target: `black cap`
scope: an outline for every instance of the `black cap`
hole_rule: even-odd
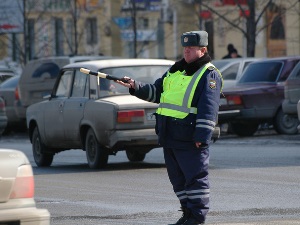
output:
[[[191,31],[189,32],[183,33],[181,37],[181,43],[183,47],[190,46],[194,46],[207,47],[208,45],[208,33],[205,31]]]

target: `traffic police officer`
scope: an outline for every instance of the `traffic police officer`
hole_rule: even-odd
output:
[[[159,104],[156,114],[156,132],[158,136],[159,143],[163,148],[165,161],[169,178],[174,191],[178,198],[183,212],[182,216],[175,224],[193,225],[196,224],[204,224],[209,208],[209,201],[210,187],[208,178],[209,148],[211,141],[213,131],[216,125],[219,106],[220,94],[222,87],[222,78],[220,73],[214,65],[210,63],[211,59],[207,51],[208,39],[208,35],[206,31],[192,31],[181,34],[181,43],[184,49],[183,53],[184,57],[178,61],[160,78],[156,80],[154,84],[147,84],[132,80],[128,77],[124,77],[129,83],[118,81],[121,85],[128,87],[130,94],[147,101]]]

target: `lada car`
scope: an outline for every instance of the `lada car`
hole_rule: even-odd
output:
[[[120,151],[125,151],[129,161],[143,161],[147,153],[152,149],[158,146],[155,131],[155,114],[158,104],[147,102],[129,94],[128,89],[110,80],[82,73],[79,69],[83,68],[96,72],[101,72],[120,78],[127,76],[139,81],[147,83],[152,83],[161,76],[173,65],[175,61],[159,59],[110,59],[93,61],[79,62],[66,65],[60,71],[51,94],[47,100],[30,105],[27,110],[26,115],[27,126],[32,146],[34,159],[37,166],[43,167],[51,165],[55,154],[65,150],[78,149],[85,150],[89,168],[104,168],[107,164],[109,155],[114,155]]]
[[[0,224],[7,225],[21,225],[25,224],[36,225],[50,225],[50,212],[46,209],[41,209],[37,208],[34,198],[34,177],[31,165],[26,155],[21,151],[13,149],[6,149],[0,148],[0,219]]]
[[[292,56],[286,57],[265,59],[249,64],[242,75],[240,79],[235,86],[223,90],[223,94],[221,96],[221,103],[219,113],[219,124],[228,123],[230,126],[233,132],[241,136],[251,136],[256,132],[260,124],[265,123],[272,125],[279,134],[294,134],[298,132],[297,127],[299,123],[298,119],[283,112],[282,108],[282,104],[284,97],[284,83],[291,73],[291,72],[300,60],[300,56]]]

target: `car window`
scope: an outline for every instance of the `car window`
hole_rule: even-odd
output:
[[[68,97],[69,92],[71,87],[70,87],[71,85],[73,73],[73,71],[65,71],[61,77],[59,83],[58,88],[57,86],[56,95],[58,97]]]
[[[253,61],[247,61],[244,63],[243,70],[245,70],[245,68]]]
[[[294,68],[297,64],[298,60],[290,60],[292,61],[287,61],[285,65],[286,65],[283,70],[279,79],[279,82],[282,82],[286,80],[289,76]]]
[[[19,80],[19,76],[13,76],[15,77],[11,77],[3,82],[0,86],[0,88],[13,88],[17,86]]]
[[[299,79],[300,77],[300,62],[299,62],[293,71],[291,75],[292,77],[292,74],[294,78],[295,77]]]
[[[6,75],[0,74],[0,85],[2,83],[13,76],[14,75]]]
[[[88,77],[87,75],[83,73],[78,70],[76,70],[73,85],[72,90],[71,97],[88,97],[88,88],[89,90],[88,83]]]
[[[230,67],[226,69],[222,72],[222,76],[224,80],[235,80],[238,72],[239,67],[239,63],[236,63],[230,66]]]
[[[110,68],[104,69],[99,72],[101,72],[117,77],[121,78],[125,76],[127,76],[135,80],[145,83],[154,83],[154,81],[162,76],[170,67],[169,65],[153,65],[149,66],[130,66],[114,68]],[[111,95],[118,94],[128,94],[128,89],[123,86],[115,84],[115,82],[110,80],[100,79],[100,96],[107,95],[107,94]]]
[[[276,82],[279,73],[281,69],[283,64],[280,62],[265,62],[261,63],[253,63],[248,66],[245,70],[244,73],[238,83],[260,82]]]

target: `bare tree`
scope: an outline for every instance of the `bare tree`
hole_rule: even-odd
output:
[[[247,42],[247,57],[254,57],[255,55],[256,39],[257,35],[271,25],[274,21],[270,23],[267,20],[262,26],[258,27],[258,25],[262,18],[266,13],[269,7],[275,4],[273,0],[262,1],[246,0],[246,8],[244,4],[243,4],[245,1],[234,0],[235,6],[234,10],[239,9],[240,14],[238,14],[238,18],[231,20],[232,13],[228,11],[223,12],[217,10],[211,6],[211,0],[196,0],[195,3],[197,4],[201,4],[202,9],[204,8],[209,10],[216,16],[225,21],[233,28],[241,32],[245,38]],[[289,1],[288,7],[292,9],[299,2],[295,1]],[[241,23],[241,18],[246,20],[246,28],[244,28],[242,21]],[[260,9],[258,13],[256,10],[257,8]]]

